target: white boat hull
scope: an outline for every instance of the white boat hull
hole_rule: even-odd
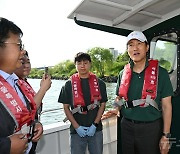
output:
[[[38,143],[37,148],[37,154],[70,154],[69,135],[69,128],[70,124],[68,122],[68,124],[61,122],[58,123],[47,125],[44,126],[44,134],[43,136]],[[103,154],[116,154],[117,152],[117,119],[118,118],[115,117],[111,118],[103,120]],[[86,153],[88,154],[88,150]]]

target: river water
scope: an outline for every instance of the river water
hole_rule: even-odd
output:
[[[64,112],[62,108],[62,104],[60,103],[58,103],[58,99],[61,88],[65,83],[67,81],[63,80],[52,80],[52,83],[51,87],[47,92],[43,100],[43,108],[42,113],[40,117],[40,119],[43,125],[52,124],[52,123],[61,122],[65,117],[65,116]],[[106,106],[106,110],[107,110],[113,106],[111,105],[115,97],[115,95],[116,83],[106,83],[107,89],[108,101]],[[39,91],[38,90],[40,86],[40,79],[28,79],[28,81],[34,89],[35,91]],[[57,110],[52,110],[55,109]],[[49,112],[46,112],[47,111]]]

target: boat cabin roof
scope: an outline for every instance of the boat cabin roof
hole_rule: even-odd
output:
[[[164,30],[172,28],[176,28],[180,27],[180,0],[83,0],[72,12],[67,18],[74,19],[76,23],[82,26],[100,30],[124,36],[127,36],[131,31],[136,30],[142,31],[148,36],[152,38],[153,33],[157,33],[163,27]]]

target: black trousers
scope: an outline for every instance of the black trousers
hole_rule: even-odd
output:
[[[36,150],[37,142],[32,142],[32,147],[29,153],[30,154],[36,154]]]
[[[160,154],[159,143],[160,140],[162,136],[162,130],[163,124],[162,119],[159,119],[153,122],[149,123],[135,123],[124,118],[122,118],[121,123],[121,130],[122,144],[122,148],[123,154]]]

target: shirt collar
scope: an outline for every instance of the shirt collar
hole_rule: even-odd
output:
[[[11,75],[1,70],[0,69],[0,74],[6,81],[10,76]]]
[[[130,58],[129,60],[131,70],[133,68],[134,64],[133,60]],[[146,59],[145,68],[147,68],[149,64],[148,59],[147,57]]]
[[[9,76],[11,79],[18,81],[17,80],[19,79],[17,75],[14,73]]]
[[[0,71],[0,75],[6,80],[8,80],[10,78],[14,80],[18,80],[19,79],[17,75],[15,73],[9,74],[1,70]]]

